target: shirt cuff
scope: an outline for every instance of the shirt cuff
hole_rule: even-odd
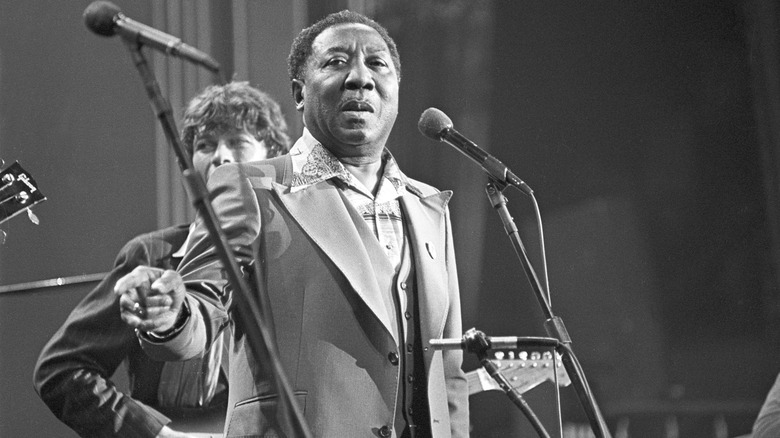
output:
[[[161,333],[147,332],[141,331],[137,329],[136,330],[137,335],[152,343],[163,343],[172,339],[181,332],[189,320],[191,313],[187,300],[183,300],[182,307],[173,326],[169,329]]]

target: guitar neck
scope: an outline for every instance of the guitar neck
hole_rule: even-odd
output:
[[[566,386],[570,384],[570,380],[560,361],[553,361],[551,355],[532,354],[530,357],[522,352],[519,359],[491,359],[492,363],[497,367],[500,374],[513,389],[521,394],[537,386],[545,381],[557,381],[558,386]],[[492,378],[484,368],[481,367],[466,373],[469,396],[483,391],[498,390],[503,390],[496,380]]]
[[[42,201],[46,200],[45,196],[41,193],[31,175],[24,170],[17,161],[13,164],[5,169],[0,170],[0,223],[26,210],[31,214],[30,208]]]
[[[483,391],[501,389],[498,385],[488,374],[483,368],[479,368],[466,374],[468,385],[468,390],[469,396]]]

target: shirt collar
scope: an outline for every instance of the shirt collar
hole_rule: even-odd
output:
[[[343,183],[356,188],[363,188],[363,186],[344,166],[336,157],[311,135],[308,129],[304,128],[302,135],[296,142],[289,153],[291,157],[293,174],[290,192],[297,192],[317,183],[333,178],[337,179]],[[391,153],[385,148],[382,158],[385,162],[383,178],[391,184],[399,196],[403,193],[406,185],[406,178],[400,170]]]
[[[383,159],[385,163],[384,170],[383,180],[380,184],[387,182],[391,184],[398,196],[402,196],[407,184],[407,178],[401,171],[397,163],[389,150],[385,149],[383,155]]]
[[[172,255],[173,258],[183,258],[188,248],[188,243],[193,231],[195,228],[195,222],[192,222],[189,227],[189,232],[187,237],[181,247],[175,252]]]
[[[298,139],[289,153],[291,157],[293,174],[291,186],[291,192],[299,191],[319,182],[327,180],[334,177],[346,183],[350,183],[352,176],[338,159],[310,134],[309,130],[304,127],[302,136]]]

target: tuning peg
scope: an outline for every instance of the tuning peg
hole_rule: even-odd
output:
[[[27,211],[28,219],[35,225],[39,225],[40,221],[38,217],[33,213],[32,209],[28,208]]]

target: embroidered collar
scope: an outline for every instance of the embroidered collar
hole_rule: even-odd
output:
[[[295,192],[305,189],[312,185],[332,178],[336,179],[365,193],[365,188],[344,166],[340,161],[304,128],[302,136],[298,139],[289,153],[291,157],[293,174],[290,191]],[[382,158],[385,162],[383,178],[390,182],[399,196],[403,194],[407,181],[390,152],[385,148]]]

